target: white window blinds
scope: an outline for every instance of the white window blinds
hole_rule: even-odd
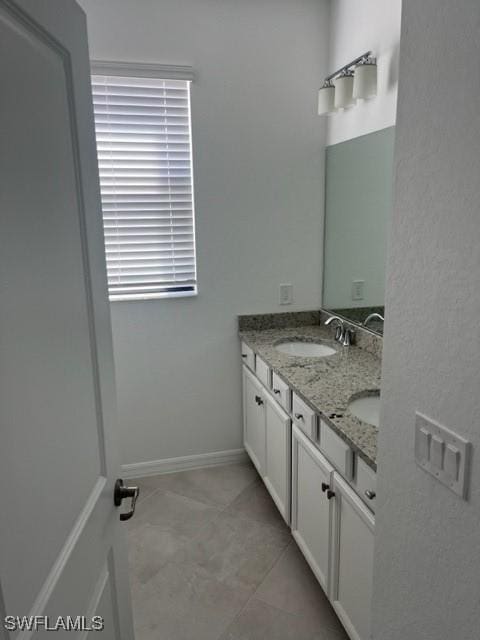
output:
[[[92,75],[95,123],[105,238],[109,294],[111,300],[136,299],[188,295],[196,292],[195,242],[190,113],[190,81],[114,75]]]

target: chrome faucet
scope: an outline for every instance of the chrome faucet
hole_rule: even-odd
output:
[[[363,325],[364,326],[366,327],[371,320],[377,319],[383,322],[384,322],[384,317],[380,314],[375,312],[368,315],[366,319],[364,320]]]
[[[326,320],[324,324],[328,326],[335,321],[336,322],[335,337],[335,341],[338,342],[344,346],[349,346],[352,344],[355,334],[354,330],[349,328],[345,326],[344,321],[340,317],[336,316],[331,316]]]

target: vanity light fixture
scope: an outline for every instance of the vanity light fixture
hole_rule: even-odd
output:
[[[377,67],[375,58],[369,56],[358,63],[355,67],[353,89],[353,99],[367,99],[377,94]]]
[[[319,89],[318,96],[318,115],[323,115],[334,111],[335,105],[334,106],[335,91],[335,87],[331,81],[326,80],[323,86]]]
[[[353,97],[354,75],[352,70],[343,70],[340,76],[336,77],[334,82],[335,86],[335,93],[334,104],[337,109],[343,109],[353,105]]]
[[[376,59],[372,56],[372,52],[368,51],[331,74],[326,78],[318,93],[318,115],[325,115],[337,109],[343,109],[349,107],[358,99],[365,99],[376,95],[377,85],[377,70]]]

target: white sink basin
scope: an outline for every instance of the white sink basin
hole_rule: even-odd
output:
[[[350,402],[347,408],[349,412],[364,422],[379,428],[380,397],[379,393],[369,395],[366,395],[355,399]]]
[[[335,349],[327,345],[319,343],[295,341],[281,343],[275,346],[278,351],[289,356],[304,357],[327,357],[336,353]]]

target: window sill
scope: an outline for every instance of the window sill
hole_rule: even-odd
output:
[[[198,295],[198,291],[196,287],[195,290],[189,291],[171,292],[147,294],[116,295],[109,298],[110,303],[119,302],[133,302],[153,300],[164,299],[186,298],[195,297]]]

